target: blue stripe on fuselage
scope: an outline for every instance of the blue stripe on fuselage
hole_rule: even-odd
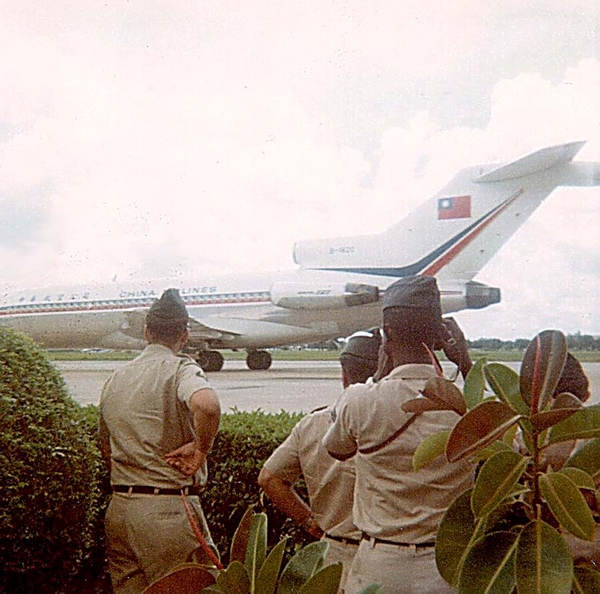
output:
[[[319,270],[336,271],[381,276],[400,277],[417,275],[441,256],[472,231],[485,221],[512,198],[508,198],[485,214],[479,219],[417,262],[403,267],[381,268],[319,268]]]

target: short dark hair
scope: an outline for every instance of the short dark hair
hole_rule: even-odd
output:
[[[154,319],[148,318],[146,322],[146,327],[150,341],[151,342],[171,345],[175,343],[181,338],[187,327],[187,321],[182,320],[165,322]]]
[[[391,329],[397,338],[404,342],[412,345],[419,346],[423,343],[431,347],[438,343],[440,338],[444,336],[443,329],[444,328],[441,316],[432,316],[432,311],[428,308],[404,307],[391,307],[383,311],[383,320],[384,330]]]
[[[340,356],[340,363],[345,372],[349,384],[364,383],[377,372],[378,362],[372,360],[359,357],[351,353],[342,353]]]

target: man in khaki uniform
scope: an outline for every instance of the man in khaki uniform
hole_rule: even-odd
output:
[[[414,416],[402,410],[402,403],[418,396],[428,379],[437,375],[425,345],[432,349],[448,339],[442,319],[439,292],[433,277],[409,277],[397,281],[386,290],[383,300],[383,351],[391,364],[391,372],[375,384],[350,386],[335,406],[335,420],[324,438],[324,445],[330,454],[340,460],[355,458],[356,480],[353,516],[354,524],[362,531],[362,538],[346,583],[346,593],[352,594],[373,583],[382,584],[384,593],[414,593],[433,594],[452,591],[438,573],[435,561],[434,541],[443,514],[450,503],[471,485],[472,480],[469,463],[448,464],[445,460],[437,461],[416,472],[412,470],[412,460],[416,447],[431,434],[450,429],[459,420],[453,413],[435,412]]]
[[[322,538],[330,542],[326,563],[344,562],[344,571],[341,587],[358,546],[361,532],[352,523],[352,510],[355,476],[353,461],[339,462],[328,455],[321,442],[324,435],[331,423],[331,407],[326,407],[312,412],[301,419],[293,429],[290,435],[269,457],[259,475],[259,485],[272,500],[276,506],[317,538]],[[344,388],[354,383],[367,381],[376,372],[381,341],[379,328],[366,332],[358,333],[350,338],[341,354],[342,378]],[[293,486],[303,476],[306,481],[310,506],[299,497]]]
[[[181,493],[185,495],[196,523],[200,526],[209,547],[214,547],[196,492],[206,480],[206,460],[220,423],[220,405],[216,395],[209,385],[201,368],[191,358],[177,354],[188,339],[188,315],[184,303],[176,290],[168,289],[153,305],[147,314],[145,336],[149,344],[137,358],[115,372],[105,385],[100,400],[100,441],[102,452],[110,467],[110,477],[113,493],[105,521],[109,569],[115,594],[133,594],[141,592],[150,584],[181,563],[193,560],[209,563],[209,556],[201,549],[187,516]]]

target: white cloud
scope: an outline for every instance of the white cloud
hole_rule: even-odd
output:
[[[0,206],[25,195],[37,221],[17,243],[0,245],[4,285],[12,287],[59,282],[191,273],[202,275],[225,270],[240,271],[291,267],[293,240],[381,231],[439,188],[461,167],[481,162],[510,160],[547,144],[588,138],[580,158],[600,161],[600,64],[593,40],[594,28],[577,30],[576,42],[590,38],[587,59],[564,48],[561,65],[549,76],[547,35],[570,36],[561,3],[547,3],[549,32],[534,30],[536,5],[528,13],[518,4],[460,2],[450,5],[384,2],[380,4],[320,2],[318,12],[309,0],[295,4],[272,3],[146,2],[30,4],[28,9],[6,2],[0,32],[0,51],[15,58],[0,64]],[[504,303],[488,311],[464,315],[469,334],[506,336],[537,331],[537,323],[550,323],[557,309],[574,330],[585,324],[600,333],[596,274],[585,254],[599,250],[593,229],[600,210],[598,190],[557,191],[483,271],[480,280],[503,287]],[[524,30],[531,35],[538,61],[521,44]],[[589,7],[582,5],[571,21],[582,27]],[[511,74],[522,58],[524,69]],[[490,53],[504,43],[502,54]]]

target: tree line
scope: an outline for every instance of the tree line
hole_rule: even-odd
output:
[[[480,338],[475,340],[467,340],[469,348],[485,350],[525,350],[531,339],[525,338],[520,338],[512,340],[503,340],[496,338]],[[600,336],[595,336],[578,333],[566,335],[568,348],[575,351],[600,351]]]

